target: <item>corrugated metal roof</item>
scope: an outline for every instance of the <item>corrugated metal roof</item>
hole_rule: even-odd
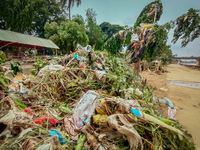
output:
[[[5,45],[9,43],[12,43],[8,45],[11,46],[25,47],[32,48],[41,49],[46,47],[47,48],[51,48],[58,49],[60,48],[56,45],[50,40],[36,37],[29,35],[19,33],[5,30],[0,30],[0,45]]]

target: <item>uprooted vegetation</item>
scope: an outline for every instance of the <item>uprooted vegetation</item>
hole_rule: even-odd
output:
[[[167,108],[160,104],[164,99],[155,98],[153,93],[154,87],[146,85],[140,75],[135,74],[130,68],[128,64],[121,58],[114,57],[105,52],[99,52],[89,51],[78,45],[76,52],[66,55],[62,58],[53,58],[47,63],[51,64],[40,68],[34,77],[27,77],[17,83],[12,80],[11,83],[14,87],[10,93],[0,102],[0,115],[1,135],[0,148],[8,150],[15,149],[20,149],[24,150],[29,149],[60,149],[73,149],[77,150],[84,149],[142,149],[195,149],[193,142],[191,140],[191,135],[183,128],[179,124],[176,120],[167,118],[160,116],[159,110]]]

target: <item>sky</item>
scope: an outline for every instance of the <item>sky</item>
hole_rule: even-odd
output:
[[[142,10],[145,6],[153,1],[154,0],[82,0],[82,2],[80,6],[78,8],[75,4],[71,11],[72,15],[80,14],[81,15],[85,18],[86,18],[86,11],[88,8],[92,8],[96,12],[97,16],[96,15],[97,24],[101,24],[103,22],[108,22],[112,24],[118,24],[123,26],[127,25],[130,26],[134,26],[134,22],[135,23],[137,18]],[[187,13],[188,9],[192,8],[196,9],[200,9],[200,0],[161,0],[163,4],[163,13],[158,23],[159,24],[161,25],[172,20],[174,20],[183,14]],[[168,44],[172,46],[171,47],[173,54],[177,54],[179,56],[200,56],[200,37],[196,39],[185,47],[183,48],[181,47],[181,43],[180,39],[176,44],[171,43],[171,42],[173,35],[173,31],[171,30],[168,36],[169,36]]]

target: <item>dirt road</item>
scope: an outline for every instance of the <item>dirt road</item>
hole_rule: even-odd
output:
[[[183,127],[191,133],[196,144],[196,146],[197,150],[200,150],[200,91],[199,89],[195,89],[184,87],[173,85],[167,84],[167,80],[189,81],[192,82],[200,82],[200,71],[188,68],[188,67],[177,65],[179,64],[172,64],[167,67],[168,72],[170,73],[165,73],[161,75],[153,75],[149,73],[151,72],[142,72],[142,76],[146,78],[147,78],[149,84],[153,84],[152,85],[157,87],[157,89],[163,87],[169,90],[165,93],[158,90],[155,91],[155,95],[158,97],[162,97],[166,96],[167,97],[173,102],[176,107],[180,108],[177,112],[176,116],[175,117]]]

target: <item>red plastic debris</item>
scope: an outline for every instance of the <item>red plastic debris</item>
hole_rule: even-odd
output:
[[[64,66],[64,62],[62,61],[61,60],[62,66]]]
[[[33,111],[29,108],[25,108],[25,110],[22,110],[22,111],[27,113],[31,115],[33,115]]]
[[[44,123],[43,120],[47,120],[51,123],[54,124],[58,123],[56,120],[56,119],[49,117],[49,120],[48,117],[42,117],[34,120],[32,121],[35,122],[37,124],[43,124]]]

